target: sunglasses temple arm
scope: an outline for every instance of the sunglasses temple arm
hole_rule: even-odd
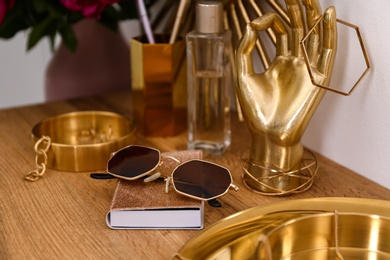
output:
[[[169,183],[171,182],[172,178],[173,177],[168,177],[164,180],[165,182],[165,193],[168,193],[169,189]]]
[[[161,177],[161,172],[158,172],[154,173],[155,174],[149,176],[144,179],[144,181],[145,183],[154,181],[155,180]]]
[[[91,178],[96,179],[112,179],[116,178],[116,177],[110,174],[106,173],[91,173],[90,176]]]
[[[163,156],[160,158],[167,158],[172,160],[178,163],[179,165],[181,163],[180,160],[175,157],[167,155],[168,156]],[[162,160],[160,164],[164,163],[163,162]]]
[[[232,188],[236,191],[240,190],[238,189],[240,188],[236,185],[232,183],[230,184],[230,188]]]
[[[210,206],[215,207],[222,207],[222,204],[217,200],[219,199],[210,199],[212,200],[208,200],[207,202]]]

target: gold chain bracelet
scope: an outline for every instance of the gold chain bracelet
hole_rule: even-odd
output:
[[[51,140],[50,137],[46,136],[42,136],[35,144],[34,149],[36,154],[35,159],[36,169],[29,172],[25,177],[26,180],[34,182],[35,181],[39,180],[39,178],[43,176],[46,171],[47,159],[47,152],[49,149],[51,144]]]

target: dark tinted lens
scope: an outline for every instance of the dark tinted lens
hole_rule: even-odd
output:
[[[173,174],[173,183],[176,189],[180,192],[194,196],[199,198],[208,199],[216,197],[226,192],[229,188],[231,183],[231,179],[229,171],[226,169],[217,165],[203,161],[198,160],[194,160],[184,163],[177,167]]]
[[[131,179],[143,174],[151,171],[158,165],[160,158],[159,151],[151,148],[139,146],[129,146],[122,149],[115,153],[113,157],[112,156],[108,162],[107,169],[109,173],[122,177]]]

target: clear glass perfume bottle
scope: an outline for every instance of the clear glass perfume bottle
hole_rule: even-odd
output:
[[[187,45],[187,56],[188,114],[188,149],[201,149],[209,153],[216,154],[222,154],[230,144],[231,140],[230,119],[230,92],[232,83],[231,68],[229,57],[229,51],[231,51],[231,31],[223,29],[223,4],[219,1],[199,1],[196,5],[196,21],[195,30],[186,35]]]

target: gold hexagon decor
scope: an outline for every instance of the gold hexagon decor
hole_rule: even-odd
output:
[[[347,96],[351,95],[366,74],[367,74],[371,67],[371,65],[365,48],[364,43],[359,30],[357,26],[339,19],[337,19],[337,22],[344,25],[355,29],[365,61],[366,67],[364,71],[356,81],[356,82],[348,92],[344,92],[337,89],[322,85],[317,83],[314,78],[312,69],[310,63],[305,44],[305,42],[313,31],[317,26],[323,19],[322,15],[316,22],[313,27],[309,30],[305,37],[304,37],[300,43],[300,46],[302,50],[305,62],[307,66],[310,77],[313,85],[342,95]]]

